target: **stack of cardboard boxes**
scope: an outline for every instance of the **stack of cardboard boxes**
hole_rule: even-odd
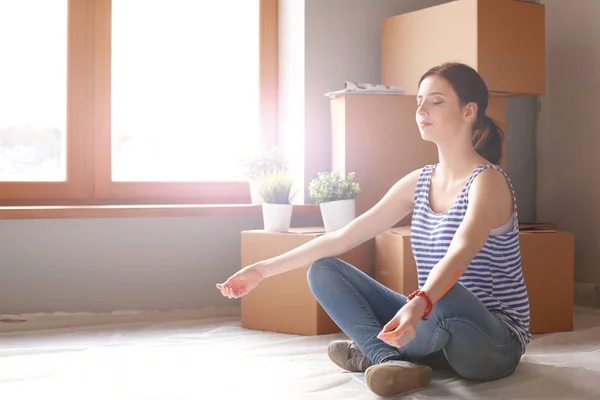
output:
[[[548,230],[540,232],[524,230],[520,234],[521,253],[524,277],[529,295],[531,318],[530,329],[533,334],[569,331],[573,329],[574,285],[574,235],[569,232]],[[338,332],[339,328],[333,322],[318,303],[310,291],[306,277],[310,264],[302,267],[267,279],[241,300],[242,326],[246,328],[302,335],[317,335]],[[338,257],[355,266],[395,292],[407,295],[418,288],[416,266],[410,243],[410,225],[391,229],[345,254]],[[323,234],[323,227],[294,229],[288,233],[275,233],[256,230],[242,232],[242,267],[289,251]]]
[[[523,273],[530,301],[530,329],[533,334],[569,331],[573,329],[574,287],[574,236],[571,232],[559,231],[552,228],[541,231],[529,230],[524,227],[520,232],[520,241]],[[374,272],[375,279],[391,289],[403,294],[409,294],[418,288],[416,265],[412,254],[410,242],[410,226],[393,228],[378,236],[375,241]]]
[[[420,75],[430,67],[446,61],[458,61],[473,66],[485,79],[491,94],[488,113],[506,132],[505,97],[545,94],[545,5],[511,0],[458,0],[386,19],[382,23],[382,84],[405,88],[405,94],[345,94],[331,99],[332,133],[332,168],[342,173],[354,172],[363,192],[356,200],[357,213],[362,214],[376,203],[396,181],[413,170],[438,161],[435,145],[421,140],[415,120],[417,86]],[[543,232],[521,231],[523,268],[531,304],[531,328],[533,333],[541,333],[571,330],[573,326],[574,256],[574,239],[572,233],[550,229]],[[307,266],[269,279],[242,300],[242,325],[249,328],[308,335],[330,333],[338,330],[313,297],[306,281]],[[417,277],[410,244],[408,217],[394,228],[341,257],[374,277],[378,281],[403,294],[408,294],[417,288]],[[242,266],[283,253],[322,234],[322,228],[315,230],[299,230],[285,234],[250,231],[242,233]],[[505,168],[505,156],[499,164]]]

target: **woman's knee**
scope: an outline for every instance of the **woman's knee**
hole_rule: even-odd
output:
[[[332,286],[342,281],[347,272],[346,268],[352,268],[354,267],[335,257],[327,257],[318,260],[312,264],[307,273],[307,278],[311,291],[316,295],[318,290],[330,290]]]
[[[307,279],[309,287],[314,296],[318,298],[325,293],[331,285],[332,273],[334,266],[334,259],[330,257],[320,259],[313,263],[308,270],[307,275]]]
[[[318,260],[314,262],[308,270],[307,277],[309,284],[316,282],[322,281],[326,275],[330,275],[331,271],[335,264],[336,258],[332,257],[327,257]]]

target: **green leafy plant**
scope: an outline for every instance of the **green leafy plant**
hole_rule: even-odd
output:
[[[282,151],[276,147],[272,147],[268,148],[264,148],[253,154],[241,160],[242,175],[247,179],[254,180],[260,180],[266,174],[274,170],[288,170],[288,164]]]
[[[359,184],[354,181],[355,177],[355,173],[351,172],[344,178],[337,172],[319,172],[317,178],[313,179],[309,184],[309,196],[315,200],[316,204],[340,200],[354,199],[361,191]]]
[[[274,169],[265,173],[261,179],[260,188],[260,194],[265,203],[274,204],[290,204],[296,193],[292,194],[293,178],[291,172],[285,169]]]

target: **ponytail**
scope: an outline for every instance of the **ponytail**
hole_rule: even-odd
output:
[[[473,145],[477,153],[493,164],[497,165],[499,162],[502,154],[502,141],[504,137],[504,133],[498,125],[488,116],[484,114],[483,119],[483,129],[475,129],[473,136]]]

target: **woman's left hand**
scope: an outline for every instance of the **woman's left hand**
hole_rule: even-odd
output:
[[[427,302],[422,298],[416,297],[404,306],[398,312],[383,328],[377,337],[381,340],[394,347],[399,348],[403,347],[415,338],[421,318],[427,307]]]

